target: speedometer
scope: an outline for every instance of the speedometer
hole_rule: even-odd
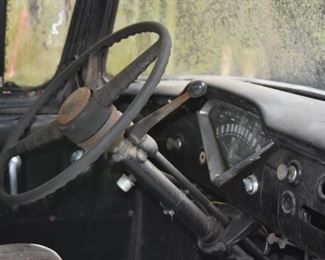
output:
[[[260,151],[262,147],[269,143],[270,141],[265,132],[259,117],[253,113],[231,105],[220,102],[210,110],[209,116],[218,145],[229,168],[235,165],[244,159],[253,154]]]
[[[211,181],[218,186],[220,186],[235,175],[235,171],[230,174],[228,170],[232,168],[240,168],[240,164],[246,164],[249,159],[263,152],[272,142],[271,138],[266,133],[263,126],[262,120],[258,114],[251,112],[240,107],[223,102],[219,100],[209,100],[202,108],[198,114],[200,129],[204,147],[206,154],[210,177]]]

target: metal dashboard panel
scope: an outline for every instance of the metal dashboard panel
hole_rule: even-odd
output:
[[[243,98],[253,103],[258,109],[261,114],[266,127],[275,132],[302,142],[315,148],[325,151],[325,102],[323,101],[265,87],[232,79],[220,77],[206,77],[206,81],[210,87],[216,88],[225,91]]]
[[[325,151],[325,102],[323,101],[267,87],[246,82],[228,77],[212,76],[193,76],[178,80],[163,80],[158,86],[155,94],[175,96],[182,92],[190,80],[203,80],[207,82],[210,88],[223,91],[227,93],[235,95],[249,101],[257,107],[262,117],[264,123],[267,129],[301,142],[317,149]],[[141,89],[142,83],[138,83],[132,85],[128,93],[135,93]]]

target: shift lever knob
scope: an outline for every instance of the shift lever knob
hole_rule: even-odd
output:
[[[197,80],[198,81],[193,81],[188,84],[186,88],[186,92],[190,95],[191,98],[195,98],[203,96],[206,93],[207,89],[207,83],[203,81]]]

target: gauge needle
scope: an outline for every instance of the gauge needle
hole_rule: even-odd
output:
[[[233,141],[230,146],[229,148],[224,142],[220,142],[220,144],[224,153],[224,157],[225,157],[229,167],[235,166],[234,165],[242,160],[243,159],[234,152],[237,150],[238,150],[238,144],[236,141],[236,139],[233,139]]]
[[[223,156],[229,167],[232,167],[233,165],[232,160],[233,162],[232,156],[230,154],[230,150],[228,146],[223,142],[219,142],[221,146],[222,149],[221,149],[223,153]]]

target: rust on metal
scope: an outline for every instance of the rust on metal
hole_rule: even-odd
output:
[[[66,125],[76,118],[84,109],[87,105],[88,104],[91,97],[91,90],[85,87],[82,87],[73,92],[65,101],[61,107],[58,115],[57,120],[60,125]]]

